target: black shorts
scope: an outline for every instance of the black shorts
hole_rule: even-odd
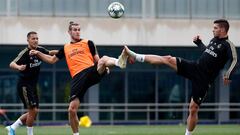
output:
[[[96,65],[90,67],[86,69],[85,69],[74,76],[71,82],[71,86],[70,103],[73,99],[78,98],[79,98],[80,102],[82,100],[88,88],[94,85],[95,84],[99,83],[100,81],[106,73],[106,72],[101,75],[98,73],[97,68],[97,64],[94,64]]]
[[[191,79],[192,87],[192,93],[191,97],[193,98],[194,102],[200,106],[203,101],[205,98],[207,94],[207,92],[210,87],[210,82],[206,74],[203,73],[199,68],[196,62],[189,61],[181,58],[176,58],[177,62],[177,73],[182,76],[188,78],[190,81]]]
[[[39,97],[38,97],[36,84],[31,85],[31,83],[28,83],[18,82],[17,87],[18,92],[19,96],[23,103],[24,104],[24,108],[27,109],[35,107],[39,108]]]

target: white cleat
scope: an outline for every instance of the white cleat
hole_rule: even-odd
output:
[[[9,126],[5,127],[8,132],[8,135],[15,135],[15,130],[10,127],[12,126]]]
[[[123,69],[124,68],[126,68],[128,56],[125,51],[125,49],[124,49],[121,54],[118,58],[118,63],[119,67]]]

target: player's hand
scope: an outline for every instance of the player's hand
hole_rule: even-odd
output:
[[[53,56],[54,55],[55,55],[60,51],[58,50],[51,50],[50,52],[49,50],[49,55]]]
[[[26,69],[26,65],[19,65],[17,69],[20,71],[24,71]]]
[[[225,85],[227,85],[231,83],[231,80],[228,80],[230,79],[224,76],[223,79],[224,86]]]
[[[30,56],[35,55],[36,55],[40,52],[39,51],[35,50],[30,50],[29,54]]]
[[[193,42],[195,43],[203,40],[201,38],[198,34],[197,36],[193,37]]]

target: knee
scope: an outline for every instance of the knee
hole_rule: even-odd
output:
[[[70,116],[73,116],[77,114],[77,109],[73,107],[70,106],[68,109],[68,112]]]
[[[100,59],[108,59],[109,57],[105,55]]]
[[[36,117],[38,113],[39,109],[35,107],[31,109],[28,111],[28,116],[26,117],[30,118],[30,117],[34,119],[36,119]],[[24,120],[23,119],[23,121],[24,121]]]
[[[170,66],[171,67],[174,65],[176,65],[176,57],[174,57],[170,55],[165,55],[167,56],[163,56],[162,59],[162,63],[163,63]]]
[[[38,108],[34,108],[33,110],[36,114],[40,111],[39,110]]]
[[[31,109],[30,108],[29,113],[30,113],[34,115],[36,115],[39,111],[39,109],[35,107]]]
[[[199,107],[200,106],[193,104],[195,105],[190,105],[189,109],[190,115],[196,115],[198,113]]]
[[[108,56],[104,56],[100,58],[98,62],[99,65],[104,65],[106,62],[108,58]]]
[[[176,63],[176,58],[171,56],[172,55],[168,55],[168,62],[172,64]]]
[[[100,60],[103,61],[107,61],[105,60],[109,59],[109,57],[104,55],[103,58],[102,56]]]

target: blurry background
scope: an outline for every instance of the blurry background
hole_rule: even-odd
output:
[[[65,43],[69,42],[69,37],[67,32],[69,21],[75,21],[81,24],[81,37],[93,40],[97,46],[100,56],[108,55],[116,58],[120,54],[124,44],[128,44],[131,49],[140,53],[148,53],[160,55],[166,55],[170,54],[192,60],[196,60],[200,56],[200,51],[192,42],[192,38],[198,34],[202,37],[204,43],[207,45],[212,36],[212,28],[214,19],[224,18],[229,20],[230,24],[229,38],[236,46],[239,55],[240,37],[240,0],[117,0],[125,6],[125,14],[123,18],[117,19],[113,19],[108,16],[107,7],[114,0],[0,0],[0,58],[1,62],[0,67],[0,108],[7,109],[7,114],[11,121],[15,121],[24,110],[16,90],[17,72],[10,69],[9,64],[27,44],[26,35],[29,31],[34,31],[38,32],[40,45],[50,49],[60,49]],[[162,124],[167,123],[171,124],[186,123],[188,103],[190,98],[191,88],[189,81],[179,76],[172,70],[164,66],[155,66],[141,63],[130,65],[125,69],[113,68],[110,75],[106,76],[99,84],[94,86],[87,92],[79,113],[80,115],[89,115],[95,124]],[[39,80],[40,112],[37,120],[37,124],[63,124],[68,122],[67,117],[68,97],[70,89],[70,80],[71,78],[64,60],[63,60],[54,65],[43,64]],[[200,110],[200,123],[213,123],[217,124],[230,123],[240,123],[240,89],[239,85],[240,77],[240,72],[237,70],[233,77],[232,83],[228,86],[223,86],[222,81],[222,72],[208,93],[208,95]],[[5,120],[0,118],[0,122]]]

